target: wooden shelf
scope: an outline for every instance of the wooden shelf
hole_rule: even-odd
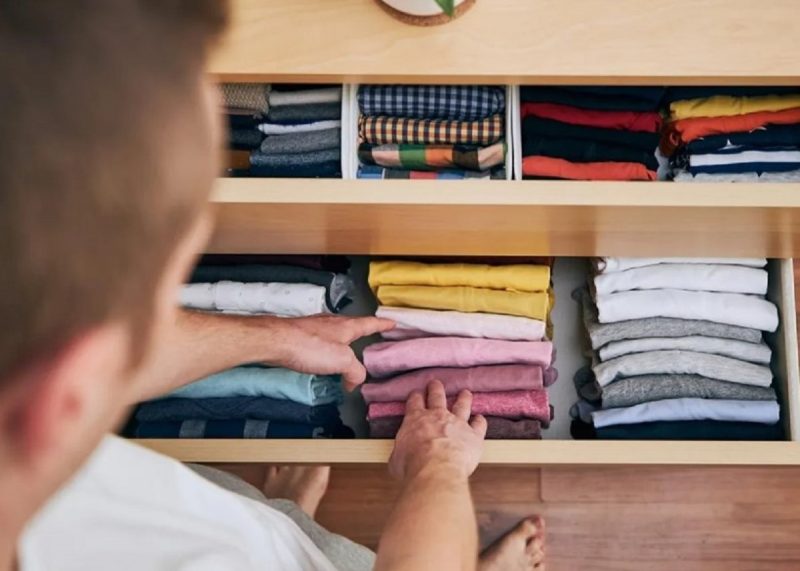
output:
[[[213,196],[218,208],[218,225],[209,252],[256,253],[313,253],[434,255],[681,256],[764,256],[782,258],[800,257],[800,184],[735,184],[618,183],[550,181],[468,181],[219,179]]]
[[[543,441],[487,441],[481,463],[495,465],[776,465],[800,465],[800,442],[706,442],[598,441]],[[174,439],[155,440],[134,440],[144,446],[186,462],[235,463],[381,464],[387,462],[393,445],[391,440],[181,440]]]
[[[211,73],[229,81],[485,83],[618,84],[800,84],[800,59],[796,54],[800,27],[797,0],[772,0],[766,4],[747,0],[543,0],[482,0],[465,16],[442,27],[419,27],[402,24],[386,14],[374,0],[233,0],[234,18],[229,35],[210,66]]]

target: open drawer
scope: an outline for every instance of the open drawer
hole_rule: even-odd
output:
[[[768,442],[706,441],[642,441],[572,440],[569,433],[569,408],[577,398],[572,379],[574,373],[587,363],[582,351],[582,327],[578,304],[569,296],[573,290],[585,283],[588,266],[584,258],[561,258],[556,260],[553,273],[556,302],[552,315],[559,381],[548,389],[555,416],[550,428],[543,431],[543,440],[486,441],[482,462],[488,464],[533,465],[800,465],[800,380],[798,376],[798,357],[793,260],[772,260],[769,265],[770,289],[768,296],[779,308],[780,326],[776,333],[766,336],[773,349],[772,367],[781,404],[781,416],[785,431],[785,440]],[[137,440],[141,444],[184,461],[215,462],[345,463],[382,463],[387,461],[392,448],[392,440],[375,440],[366,438],[365,405],[359,393],[347,397],[341,408],[345,422],[356,430],[357,438],[352,440]],[[368,315],[375,311],[374,301],[366,285],[367,258],[354,258],[352,273],[361,290],[346,313]]]

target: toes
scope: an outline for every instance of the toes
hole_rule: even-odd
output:
[[[517,539],[521,540],[526,544],[537,536],[539,529],[534,519],[529,518],[520,522],[509,534]]]
[[[279,467],[274,465],[268,465],[266,469],[265,476],[267,480],[273,479],[278,475]]]
[[[543,538],[538,537],[534,537],[531,541],[529,541],[526,547],[526,553],[532,554],[538,552],[544,552],[544,542]]]

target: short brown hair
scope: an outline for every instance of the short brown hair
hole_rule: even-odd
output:
[[[0,1],[0,226],[0,383],[9,371],[63,344],[93,326],[114,319],[128,320],[140,333],[147,330],[157,286],[172,251],[206,204],[208,188],[189,188],[170,171],[168,143],[193,124],[202,108],[200,82],[208,52],[226,24],[227,4],[220,0],[55,0],[43,2]]]

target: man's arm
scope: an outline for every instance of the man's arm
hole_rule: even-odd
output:
[[[477,526],[468,481],[479,461],[486,429],[486,420],[478,415],[469,422],[472,394],[464,390],[458,397],[451,413],[446,409],[446,398],[443,385],[437,380],[429,385],[426,398],[420,393],[415,393],[408,399],[406,416],[397,437],[390,463],[390,472],[403,481],[403,489],[379,544],[376,571],[470,571],[475,569],[478,556]]]
[[[164,342],[155,349],[140,373],[145,382],[141,383],[142,389],[131,397],[132,403],[163,395],[187,383],[237,365],[256,362],[285,367],[302,372],[317,374],[342,374],[345,387],[350,390],[365,380],[366,373],[363,366],[355,356],[349,344],[358,338],[390,329],[395,324],[388,320],[371,317],[356,318],[324,315],[299,318],[283,318],[268,316],[232,316],[180,310]]]

